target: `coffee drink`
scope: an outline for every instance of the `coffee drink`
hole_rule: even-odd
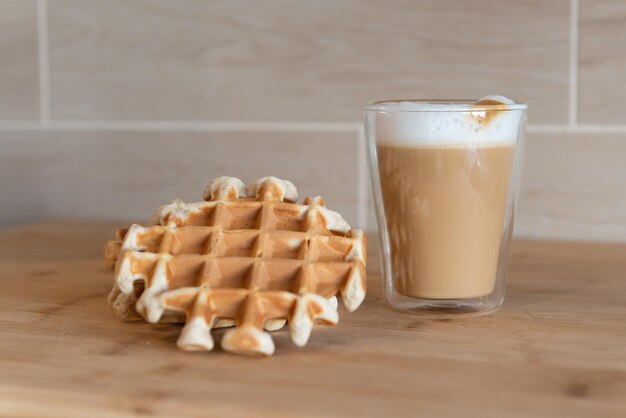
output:
[[[492,98],[474,104],[477,109],[486,104],[494,104],[498,112],[478,110],[468,103],[466,112],[447,112],[439,109],[435,103],[418,113],[382,113],[377,117],[376,146],[378,173],[390,248],[390,261],[395,291],[400,295],[425,299],[462,299],[482,297],[494,292],[507,205],[509,201],[516,143],[520,121],[520,112],[506,112],[504,98]]]
[[[494,287],[509,182],[512,169],[514,146],[491,146],[467,148],[457,146],[443,147],[413,147],[379,146],[377,151],[382,192],[388,227],[396,289],[402,295],[431,299],[471,298],[490,294]]]

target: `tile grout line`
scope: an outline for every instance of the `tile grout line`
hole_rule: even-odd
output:
[[[47,127],[50,121],[50,79],[49,56],[49,42],[48,23],[47,0],[38,0],[37,5],[38,49],[39,81],[40,113],[40,124]]]
[[[66,130],[121,131],[225,131],[285,131],[304,132],[308,131],[315,132],[354,132],[362,127],[360,123],[327,122],[266,122],[244,121],[173,121],[119,120],[102,120],[98,121],[82,120],[56,120],[49,121],[48,125],[43,127],[36,120],[8,120],[0,121],[0,130]]]
[[[365,138],[363,128],[359,127],[357,131],[357,135],[358,143],[357,147],[358,157],[358,166],[357,166],[359,181],[358,185],[359,189],[357,194],[358,198],[358,210],[357,214],[358,216],[359,228],[365,230],[369,229],[367,224],[369,219],[368,206],[368,175],[366,161],[367,156],[366,151]]]
[[[141,131],[151,132],[160,131],[221,132],[219,131],[260,132],[359,132],[362,128],[362,123],[340,122],[266,122],[244,121],[187,121],[103,120],[98,121],[82,120],[48,120],[44,126],[40,120],[32,119],[28,120],[0,120],[0,131]],[[626,124],[615,125],[593,124],[579,124],[573,125],[566,123],[560,124],[528,124],[528,132],[533,133],[626,133]]]
[[[571,7],[570,20],[570,41],[569,84],[570,97],[569,100],[569,126],[576,126],[578,123],[578,57],[579,17],[579,0],[571,0],[570,7]]]
[[[528,125],[528,133],[536,133],[555,134],[564,133],[579,134],[590,133],[607,134],[626,133],[626,125],[620,124],[613,125],[597,124],[583,124],[578,123],[574,124],[538,124]]]

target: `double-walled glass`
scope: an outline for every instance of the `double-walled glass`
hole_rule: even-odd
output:
[[[407,311],[455,315],[486,313],[499,307],[504,300],[509,250],[519,183],[526,123],[526,104],[504,104],[497,101],[384,101],[367,104],[365,108],[365,133],[382,250],[382,265],[385,297],[392,307]]]

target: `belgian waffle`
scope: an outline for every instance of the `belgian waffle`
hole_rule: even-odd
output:
[[[118,231],[118,240],[110,242],[105,248],[105,257],[111,265],[115,260],[115,284],[109,300],[119,315],[128,317],[138,313],[149,322],[161,321],[166,313],[184,312],[188,321],[177,344],[182,348],[210,350],[213,346],[210,330],[214,326],[237,325],[223,336],[222,347],[231,352],[269,354],[273,353],[273,342],[263,329],[277,329],[288,320],[293,341],[298,345],[305,345],[314,321],[332,324],[338,322],[336,308],[333,304],[334,296],[340,295],[347,310],[354,311],[365,297],[365,237],[361,230],[352,230],[338,213],[326,209],[322,198],[305,198],[302,205],[296,204],[297,191],[290,182],[271,177],[259,179],[246,188],[240,180],[232,177],[221,177],[211,181],[204,193],[205,202],[187,204],[178,200],[157,210],[149,226],[132,225],[127,231]]]

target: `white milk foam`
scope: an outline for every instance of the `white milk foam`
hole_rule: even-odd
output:
[[[458,103],[394,102],[380,105],[385,108],[376,112],[376,137],[379,145],[411,146],[495,146],[515,143],[524,113],[525,105],[519,105],[504,96],[486,96],[478,101],[489,100],[500,102],[502,104],[492,104],[485,106],[473,103]],[[489,111],[484,108],[494,107]]]

